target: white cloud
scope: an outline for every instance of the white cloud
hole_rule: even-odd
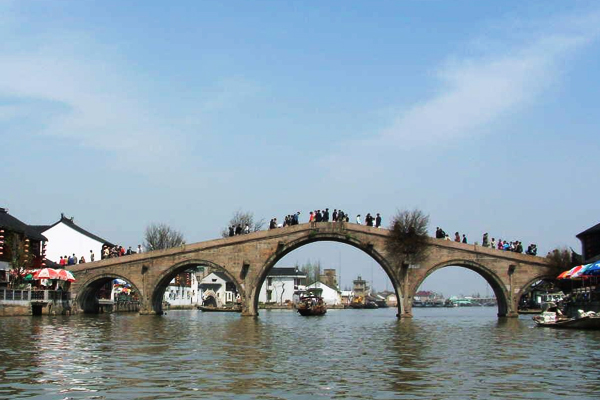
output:
[[[98,150],[111,157],[105,160],[108,164],[131,171],[153,174],[165,169],[158,160],[169,159],[170,172],[179,165],[183,169],[186,162],[198,162],[198,154],[191,156],[186,143],[186,135],[194,135],[194,141],[201,133],[203,116],[227,107],[258,90],[253,84],[240,78],[217,80],[213,90],[186,104],[185,109],[176,110],[174,118],[168,100],[172,93],[166,93],[163,99],[147,87],[147,81],[135,77],[136,67],[124,59],[117,44],[106,45],[82,32],[57,31],[51,32],[45,31],[43,37],[36,36],[20,37],[8,28],[18,23],[17,13],[6,13],[2,19],[0,27],[0,80],[0,105],[0,125],[19,118],[23,121],[35,121],[35,133],[71,140],[74,146]]]
[[[40,113],[46,113],[45,104],[51,103],[58,104],[51,117],[42,121],[44,125],[38,133],[72,140],[75,146],[82,146],[106,151],[121,160],[128,160],[128,167],[135,166],[142,170],[152,166],[154,158],[160,154],[176,151],[179,145],[160,124],[157,118],[148,114],[135,98],[136,87],[119,75],[109,60],[94,58],[84,59],[59,45],[47,46],[43,48],[25,50],[18,54],[5,52],[0,55],[0,96],[17,100],[9,106],[0,107],[0,114],[36,119]],[[127,153],[128,157],[118,157],[119,153]]]
[[[401,144],[405,147],[412,145],[437,145],[441,143],[464,139],[484,130],[482,129],[510,111],[519,109],[536,100],[559,77],[560,63],[574,51],[578,50],[597,38],[600,32],[600,14],[596,13],[582,18],[573,18],[552,24],[555,31],[539,33],[536,37],[526,39],[512,47],[503,46],[501,53],[495,53],[493,48],[488,48],[488,54],[479,58],[456,58],[452,61],[444,63],[437,75],[441,82],[440,89],[437,95],[400,113],[397,117],[374,141],[380,144]]]

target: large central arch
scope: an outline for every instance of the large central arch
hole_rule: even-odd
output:
[[[157,315],[163,315],[163,298],[167,287],[173,278],[175,276],[179,273],[183,272],[192,267],[208,267],[213,270],[221,271],[234,283],[242,299],[244,298],[244,288],[227,269],[213,262],[201,259],[192,259],[177,263],[163,271],[156,280],[156,284],[154,285],[151,297],[151,310]]]
[[[392,283],[398,300],[398,315],[402,314],[403,307],[402,302],[402,295],[399,281],[395,275],[394,270],[383,255],[378,251],[372,243],[364,243],[351,234],[346,233],[324,232],[312,231],[307,235],[286,243],[280,242],[277,251],[270,256],[263,265],[251,295],[251,300],[255,310],[258,310],[259,295],[260,289],[267,277],[269,272],[280,260],[293,251],[307,245],[318,242],[335,242],[349,245],[362,251],[368,255],[380,265]]]
[[[507,289],[500,278],[495,272],[481,264],[476,262],[467,260],[456,259],[441,262],[430,268],[421,279],[417,280],[412,288],[411,287],[412,298],[424,281],[433,273],[441,269],[448,267],[462,267],[475,272],[485,279],[494,292],[497,301],[498,309],[498,316],[501,317],[507,316],[510,308],[509,307],[510,297]]]

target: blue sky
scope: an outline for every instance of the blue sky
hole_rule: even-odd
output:
[[[352,215],[381,212],[385,221],[398,209],[420,208],[431,216],[431,232],[437,226],[467,234],[470,241],[480,240],[486,230],[492,237],[538,243],[542,252],[564,245],[581,248],[574,235],[599,222],[598,196],[600,97],[600,4],[586,1],[394,1],[298,2],[268,1],[240,2],[76,1],[49,2],[0,0],[0,137],[3,148],[1,204],[17,217],[32,224],[53,223],[63,212],[84,227],[115,242],[135,246],[142,240],[144,228],[151,222],[164,222],[183,232],[189,243],[217,237],[235,210],[245,209],[266,220],[293,212],[327,207],[344,209]],[[336,261],[339,249],[306,248],[294,257]],[[346,276],[370,270],[345,251],[349,259]],[[459,280],[467,288],[456,292],[469,292],[470,279]]]

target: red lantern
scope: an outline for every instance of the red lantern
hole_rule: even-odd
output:
[[[4,230],[2,229],[0,229],[0,256],[4,255],[3,254],[4,242]]]

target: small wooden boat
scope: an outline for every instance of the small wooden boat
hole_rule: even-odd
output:
[[[302,297],[297,305],[297,310],[300,315],[305,316],[317,316],[324,315],[327,311],[327,307],[320,295],[322,293],[322,289],[314,288],[308,290],[306,295]]]
[[[541,318],[537,317],[532,317],[538,327],[545,327],[559,329],[575,329],[596,330],[600,330],[600,317],[586,316],[587,317],[576,318],[558,319],[555,321],[545,321]]]
[[[198,305],[197,308],[202,311],[205,312],[241,312],[241,308],[228,308],[220,307],[208,306],[204,306]]]
[[[518,314],[525,315],[530,314],[540,314],[542,313],[542,309],[519,309],[518,312]]]

